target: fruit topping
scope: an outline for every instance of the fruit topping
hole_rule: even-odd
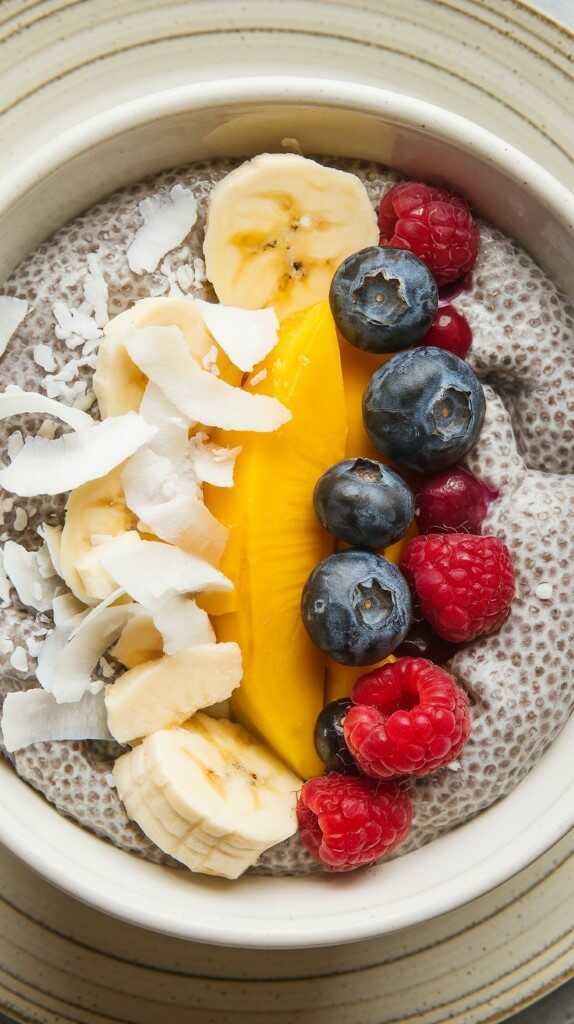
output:
[[[408,182],[394,186],[383,196],[379,209],[380,244],[410,250],[426,263],[434,275],[439,286],[456,280],[465,274],[473,267],[478,253],[479,237],[472,215],[466,203],[462,198],[447,191],[418,182]]]
[[[437,312],[438,294],[436,283],[427,266],[414,255],[400,248],[395,249],[373,246],[354,253],[343,262],[334,275],[330,291],[331,308],[339,331],[354,346],[364,351],[383,353],[400,351],[417,341],[427,333]]]
[[[355,685],[353,692],[354,707],[345,715],[344,730],[346,742],[358,766],[367,775],[379,780],[405,774],[424,776],[446,765],[458,757],[470,733],[470,716],[466,693],[449,673],[426,659],[403,657],[394,662],[361,677]]]
[[[422,613],[437,633],[445,639],[457,643],[468,641],[497,631],[508,617],[515,588],[514,573],[510,552],[504,543],[496,537],[461,534],[431,534],[417,537],[408,544],[400,563],[420,603]]]
[[[420,533],[443,532],[457,532],[480,533],[481,525],[487,514],[490,504],[497,498],[497,493],[466,470],[455,468],[426,481],[416,496],[416,521]]]
[[[304,587],[302,599],[302,615],[305,626],[314,643],[333,659],[347,665],[367,665],[375,663],[390,654],[407,633],[411,618],[411,600],[408,586],[400,571],[383,557],[367,551],[349,550],[332,555],[321,562],[310,575]]]
[[[425,658],[439,665],[445,664],[459,649],[457,645],[445,640],[433,631],[428,622],[423,619],[414,619],[410,629],[404,640],[395,648],[394,656],[399,657]]]
[[[376,244],[378,234],[376,218],[364,185],[356,175],[331,168],[295,154],[261,154],[234,170],[218,183],[211,192],[204,246],[207,274],[220,302],[252,309],[273,306],[281,319],[327,298],[334,270],[347,256],[363,247]]]
[[[431,346],[446,350],[462,359],[466,357],[472,343],[472,331],[466,318],[452,305],[445,305],[439,308],[430,329],[417,344]]]
[[[462,360],[443,350],[431,347],[420,347],[397,355],[373,374],[363,398],[363,413],[366,429],[375,447],[387,457],[400,464],[422,473],[429,473],[444,469],[460,460],[477,441],[485,415],[485,399],[482,386],[473,370]]]
[[[314,493],[314,505],[316,513],[323,526],[338,538],[353,546],[371,549],[383,548],[399,540],[406,532],[414,517],[414,498],[410,489],[398,474],[377,461],[359,458],[339,462],[328,470],[318,481]]]
[[[215,614],[213,622],[219,640],[236,640],[241,646],[244,663],[244,678],[232,701],[235,716],[263,737],[300,776],[311,777],[322,769],[313,744],[313,729],[323,703],[325,661],[310,641],[300,619],[300,594],[309,572],[334,549],[332,539],[321,527],[313,513],[312,496],[317,478],[345,453],[346,416],[338,341],[329,306],[325,301],[282,322],[278,345],[265,362],[267,376],[252,390],[276,397],[293,413],[290,422],[274,434],[223,434],[226,443],[241,445],[234,488],[205,487],[205,501],[213,515],[231,531],[220,569],[236,584],[234,593],[209,596],[203,607]]]
[[[328,702],[318,716],[315,728],[315,744],[318,755],[324,763],[328,771],[356,771],[356,765],[346,745],[343,727],[343,720],[352,703],[348,697]]]
[[[297,815],[301,839],[308,850],[327,869],[345,871],[375,862],[396,848],[409,834],[412,818],[412,805],[407,789],[396,783],[380,784],[371,780],[333,772],[311,780],[302,787],[297,806]]]

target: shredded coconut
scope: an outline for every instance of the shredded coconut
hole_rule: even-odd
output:
[[[53,350],[50,346],[41,343],[34,346],[33,351],[33,358],[36,364],[49,373],[55,371],[56,367]]]
[[[108,322],[108,287],[102,272],[100,260],[96,253],[91,253],[87,255],[88,267],[88,273],[84,281],[84,297],[93,312],[95,322],[98,327],[102,327]]]
[[[210,333],[232,362],[244,372],[250,372],[256,364],[262,361],[277,344],[279,325],[275,311],[271,308],[250,310],[196,299],[196,304]]]
[[[16,430],[9,435],[7,441],[7,451],[9,459],[12,461],[16,456],[23,446],[24,442],[23,436],[20,430]]]
[[[53,306],[53,312],[57,325],[55,329],[56,337],[66,341],[72,337],[79,338],[79,345],[85,340],[100,338],[102,332],[92,315],[83,308],[75,309],[68,307],[63,301],[56,301]],[[73,347],[78,347],[76,341]]]
[[[28,662],[28,657],[25,649],[21,646],[16,646],[10,656],[10,663],[14,669],[23,673],[27,672],[29,667]]]
[[[3,355],[10,340],[29,311],[29,306],[26,301],[10,296],[0,296],[0,356]]]
[[[252,375],[248,382],[250,386],[256,386],[261,383],[267,378],[268,374],[268,370],[264,368]]]
[[[164,256],[183,242],[197,220],[197,202],[192,191],[177,184],[166,194],[148,197],[139,204],[139,209],[143,219],[143,223],[136,233],[127,251],[128,265],[135,274],[155,271]]]

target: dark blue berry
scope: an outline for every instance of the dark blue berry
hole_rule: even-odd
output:
[[[374,549],[386,547],[403,537],[414,518],[415,504],[411,490],[399,475],[378,461],[360,458],[340,462],[331,467],[318,481],[314,493],[314,507],[321,524],[338,538],[355,547]]]
[[[302,598],[302,616],[304,624],[313,642],[324,652],[340,663],[351,665],[370,665],[386,657],[402,641],[409,629],[411,618],[411,598],[409,588],[401,572],[383,557],[367,551],[347,550],[330,556],[322,561],[310,575],[304,587]]]
[[[394,654],[399,657],[411,657],[424,658],[440,665],[444,665],[462,647],[443,639],[436,634],[425,620],[413,621],[410,629],[405,638],[395,649]]]
[[[362,350],[377,353],[398,352],[410,346],[423,337],[430,328],[438,308],[438,291],[434,277],[426,265],[416,256],[407,250],[374,246],[352,254],[339,267],[333,277],[330,292],[330,305],[338,329],[351,344]]]
[[[319,757],[325,764],[327,771],[356,771],[356,765],[346,745],[343,727],[343,721],[348,709],[354,704],[350,698],[343,698],[328,703],[319,714],[316,723],[314,737],[316,749]]]
[[[485,413],[485,399],[482,385],[468,364],[453,354],[435,347],[421,347],[396,355],[374,373],[365,392],[363,402],[363,418],[367,432],[374,446],[391,460],[421,473],[431,473],[453,466],[471,449],[478,439]]]

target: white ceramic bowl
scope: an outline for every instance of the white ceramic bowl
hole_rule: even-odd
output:
[[[57,138],[29,163],[0,179],[0,279],[53,229],[110,191],[145,175],[194,159],[281,149],[283,139],[297,137],[304,152],[373,158],[425,179],[445,180],[470,198],[478,210],[525,245],[560,285],[572,289],[569,270],[574,260],[574,197],[542,168],[493,135],[458,116],[406,96],[344,82],[283,77],[219,81],[151,95],[110,111]],[[420,922],[461,905],[501,883],[545,851],[574,825],[573,721],[515,792],[473,821],[428,846],[381,867],[352,876],[282,879],[246,878],[231,884],[154,866],[97,839],[58,814],[2,762],[0,766],[0,840],[49,880],[86,902],[133,923],[186,938],[224,945],[271,947],[320,946],[363,939]]]

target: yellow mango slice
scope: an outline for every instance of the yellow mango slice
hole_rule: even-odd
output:
[[[312,496],[316,480],[330,465],[344,457],[347,431],[345,399],[338,342],[328,303],[320,303],[282,322],[279,342],[263,365],[268,375],[253,391],[274,396],[290,409],[294,418],[274,434],[224,433],[217,442],[243,446],[237,461],[235,486],[231,489],[205,488],[205,499],[211,512],[230,529],[230,540],[219,568],[235,582],[234,608],[205,607],[223,612],[212,620],[219,641],[237,640],[243,653],[244,677],[232,700],[233,711],[239,720],[262,736],[297,774],[307,779],[324,769],[314,750],[313,735],[316,718],[324,702],[325,660],[309,639],[300,616],[301,591],[311,570],[333,549],[333,540],[320,526],[313,511]]]

